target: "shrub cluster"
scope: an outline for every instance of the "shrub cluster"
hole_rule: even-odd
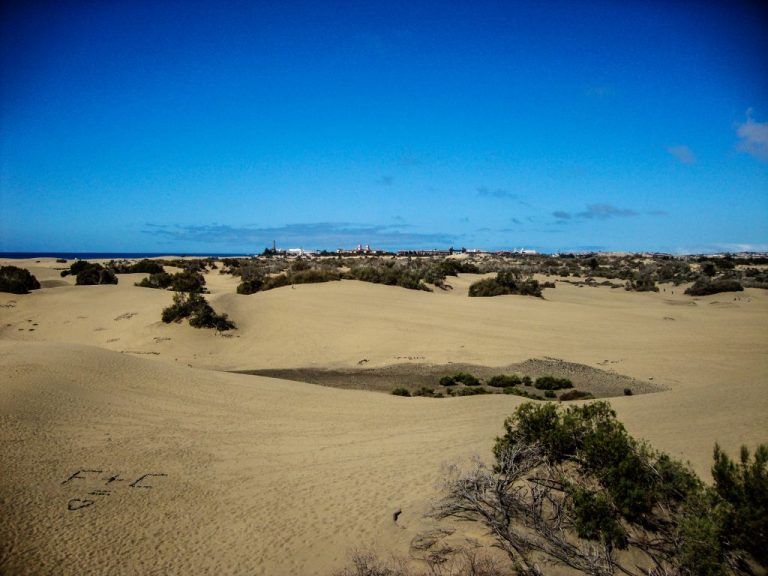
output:
[[[584,399],[589,399],[594,398],[592,394],[587,392],[583,392],[578,390],[573,389],[563,393],[559,396],[559,400],[564,401],[568,401]]]
[[[162,311],[162,321],[166,323],[179,322],[185,318],[189,318],[190,325],[197,328],[213,328],[220,332],[236,328],[235,323],[227,318],[227,314],[216,314],[214,310],[200,293],[190,293],[176,292],[173,298],[173,304]]]
[[[702,296],[725,292],[743,291],[743,287],[738,280],[725,278],[721,279],[713,279],[703,276],[696,281],[692,286],[685,290],[685,294],[693,296]]]
[[[451,386],[462,383],[466,386],[478,386],[481,381],[471,374],[464,372],[459,372],[452,376],[445,376],[440,379],[439,383],[443,386]]]
[[[530,277],[523,279],[521,273],[516,270],[509,269],[498,272],[495,278],[484,279],[472,284],[469,289],[469,297],[488,297],[512,294],[542,297],[542,289],[538,281]]]
[[[574,388],[571,380],[566,378],[559,378],[551,376],[543,376],[536,379],[534,387],[540,390],[552,391],[570,388]]]
[[[411,394],[408,389],[401,387],[399,387],[392,390],[391,394],[393,395],[406,397],[410,397],[412,395]]]
[[[0,292],[7,292],[15,294],[26,294],[31,290],[40,289],[40,282],[27,270],[13,266],[2,266],[0,269]]]
[[[522,380],[519,376],[515,375],[497,375],[490,378],[487,382],[488,385],[493,387],[504,388],[517,386],[521,384]]]
[[[126,261],[110,261],[107,266],[117,274],[137,273],[158,274],[164,271],[163,267],[160,262],[148,259],[143,259],[134,263]]]
[[[177,292],[200,293],[205,292],[205,277],[198,271],[190,269],[185,269],[175,274],[169,274],[165,272],[154,273],[143,279],[134,285],[141,287],[160,289],[170,289]]]

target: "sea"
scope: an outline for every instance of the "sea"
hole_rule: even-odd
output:
[[[134,259],[164,257],[199,257],[203,258],[212,257],[216,258],[229,257],[247,257],[253,255],[242,253],[198,253],[176,252],[171,251],[159,253],[147,252],[52,252],[0,252],[0,259],[29,259],[52,258],[72,260],[77,259],[85,260],[92,259],[111,259],[115,260],[126,259]]]

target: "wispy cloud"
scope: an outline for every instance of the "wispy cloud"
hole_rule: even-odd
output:
[[[622,218],[635,217],[641,214],[633,209],[615,207],[613,204],[601,203],[587,205],[586,209],[580,212],[574,213],[562,210],[553,211],[551,214],[556,220],[558,224],[565,224],[588,220],[605,220],[613,218]],[[653,216],[660,216],[667,215],[667,212],[663,210],[652,210],[644,213]]]
[[[477,196],[486,198],[507,199],[517,199],[517,195],[505,189],[499,188],[493,189],[486,186],[481,186],[477,188]]]
[[[144,232],[171,242],[234,246],[257,251],[263,246],[270,245],[274,239],[281,246],[332,249],[351,246],[362,243],[378,248],[393,249],[405,247],[431,248],[449,245],[455,242],[460,236],[444,233],[423,233],[407,230],[408,226],[403,224],[385,225],[371,225],[337,222],[322,222],[318,223],[299,223],[273,227],[232,226],[215,224],[205,225],[169,225],[147,224]]]
[[[737,126],[737,134],[739,138],[736,149],[749,154],[762,161],[768,161],[768,123],[763,123],[755,122],[752,117],[752,108],[747,111],[747,120]]]
[[[685,164],[693,164],[696,162],[696,158],[695,154],[691,151],[689,147],[685,145],[679,145],[677,146],[672,146],[667,148],[667,151],[679,161]]]
[[[578,218],[589,219],[598,219],[602,220],[617,217],[632,217],[637,215],[636,211],[629,209],[624,209],[616,207],[610,204],[592,204],[587,206],[586,210],[577,214]]]

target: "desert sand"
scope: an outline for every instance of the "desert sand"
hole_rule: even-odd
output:
[[[207,272],[208,300],[237,323],[238,330],[223,334],[160,321],[160,310],[171,303],[172,292],[134,287],[142,275],[120,275],[118,286],[75,286],[73,277],[61,278],[54,259],[4,262],[30,269],[44,287],[27,295],[0,294],[0,573],[13,574],[328,574],[344,565],[352,549],[373,546],[381,551],[407,555],[412,538],[435,524],[422,516],[437,495],[442,463],[489,456],[494,437],[501,432],[504,419],[524,400],[502,395],[439,399],[395,397],[378,392],[344,390],[226,371],[299,368],[383,367],[403,363],[504,365],[547,356],[612,371],[664,387],[663,392],[610,399],[629,432],[689,463],[706,478],[715,441],[730,452],[768,440],[768,292],[754,289],[693,299],[670,285],[657,294],[559,284],[541,299],[524,297],[466,298],[472,274],[449,280],[453,291],[428,293],[351,281],[287,287],[248,296],[235,294],[236,278]],[[481,536],[480,526],[462,525],[462,536]],[[403,510],[395,524],[391,514]]]

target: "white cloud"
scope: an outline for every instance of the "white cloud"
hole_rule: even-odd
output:
[[[682,145],[675,146],[669,147],[668,146],[667,151],[681,162],[685,164],[693,164],[696,162],[696,158],[694,154],[688,146]]]
[[[745,122],[737,126],[737,134],[739,138],[737,145],[737,149],[747,153],[762,161],[768,161],[768,123],[763,123],[755,122],[752,118],[752,109],[747,110],[747,118]]]

